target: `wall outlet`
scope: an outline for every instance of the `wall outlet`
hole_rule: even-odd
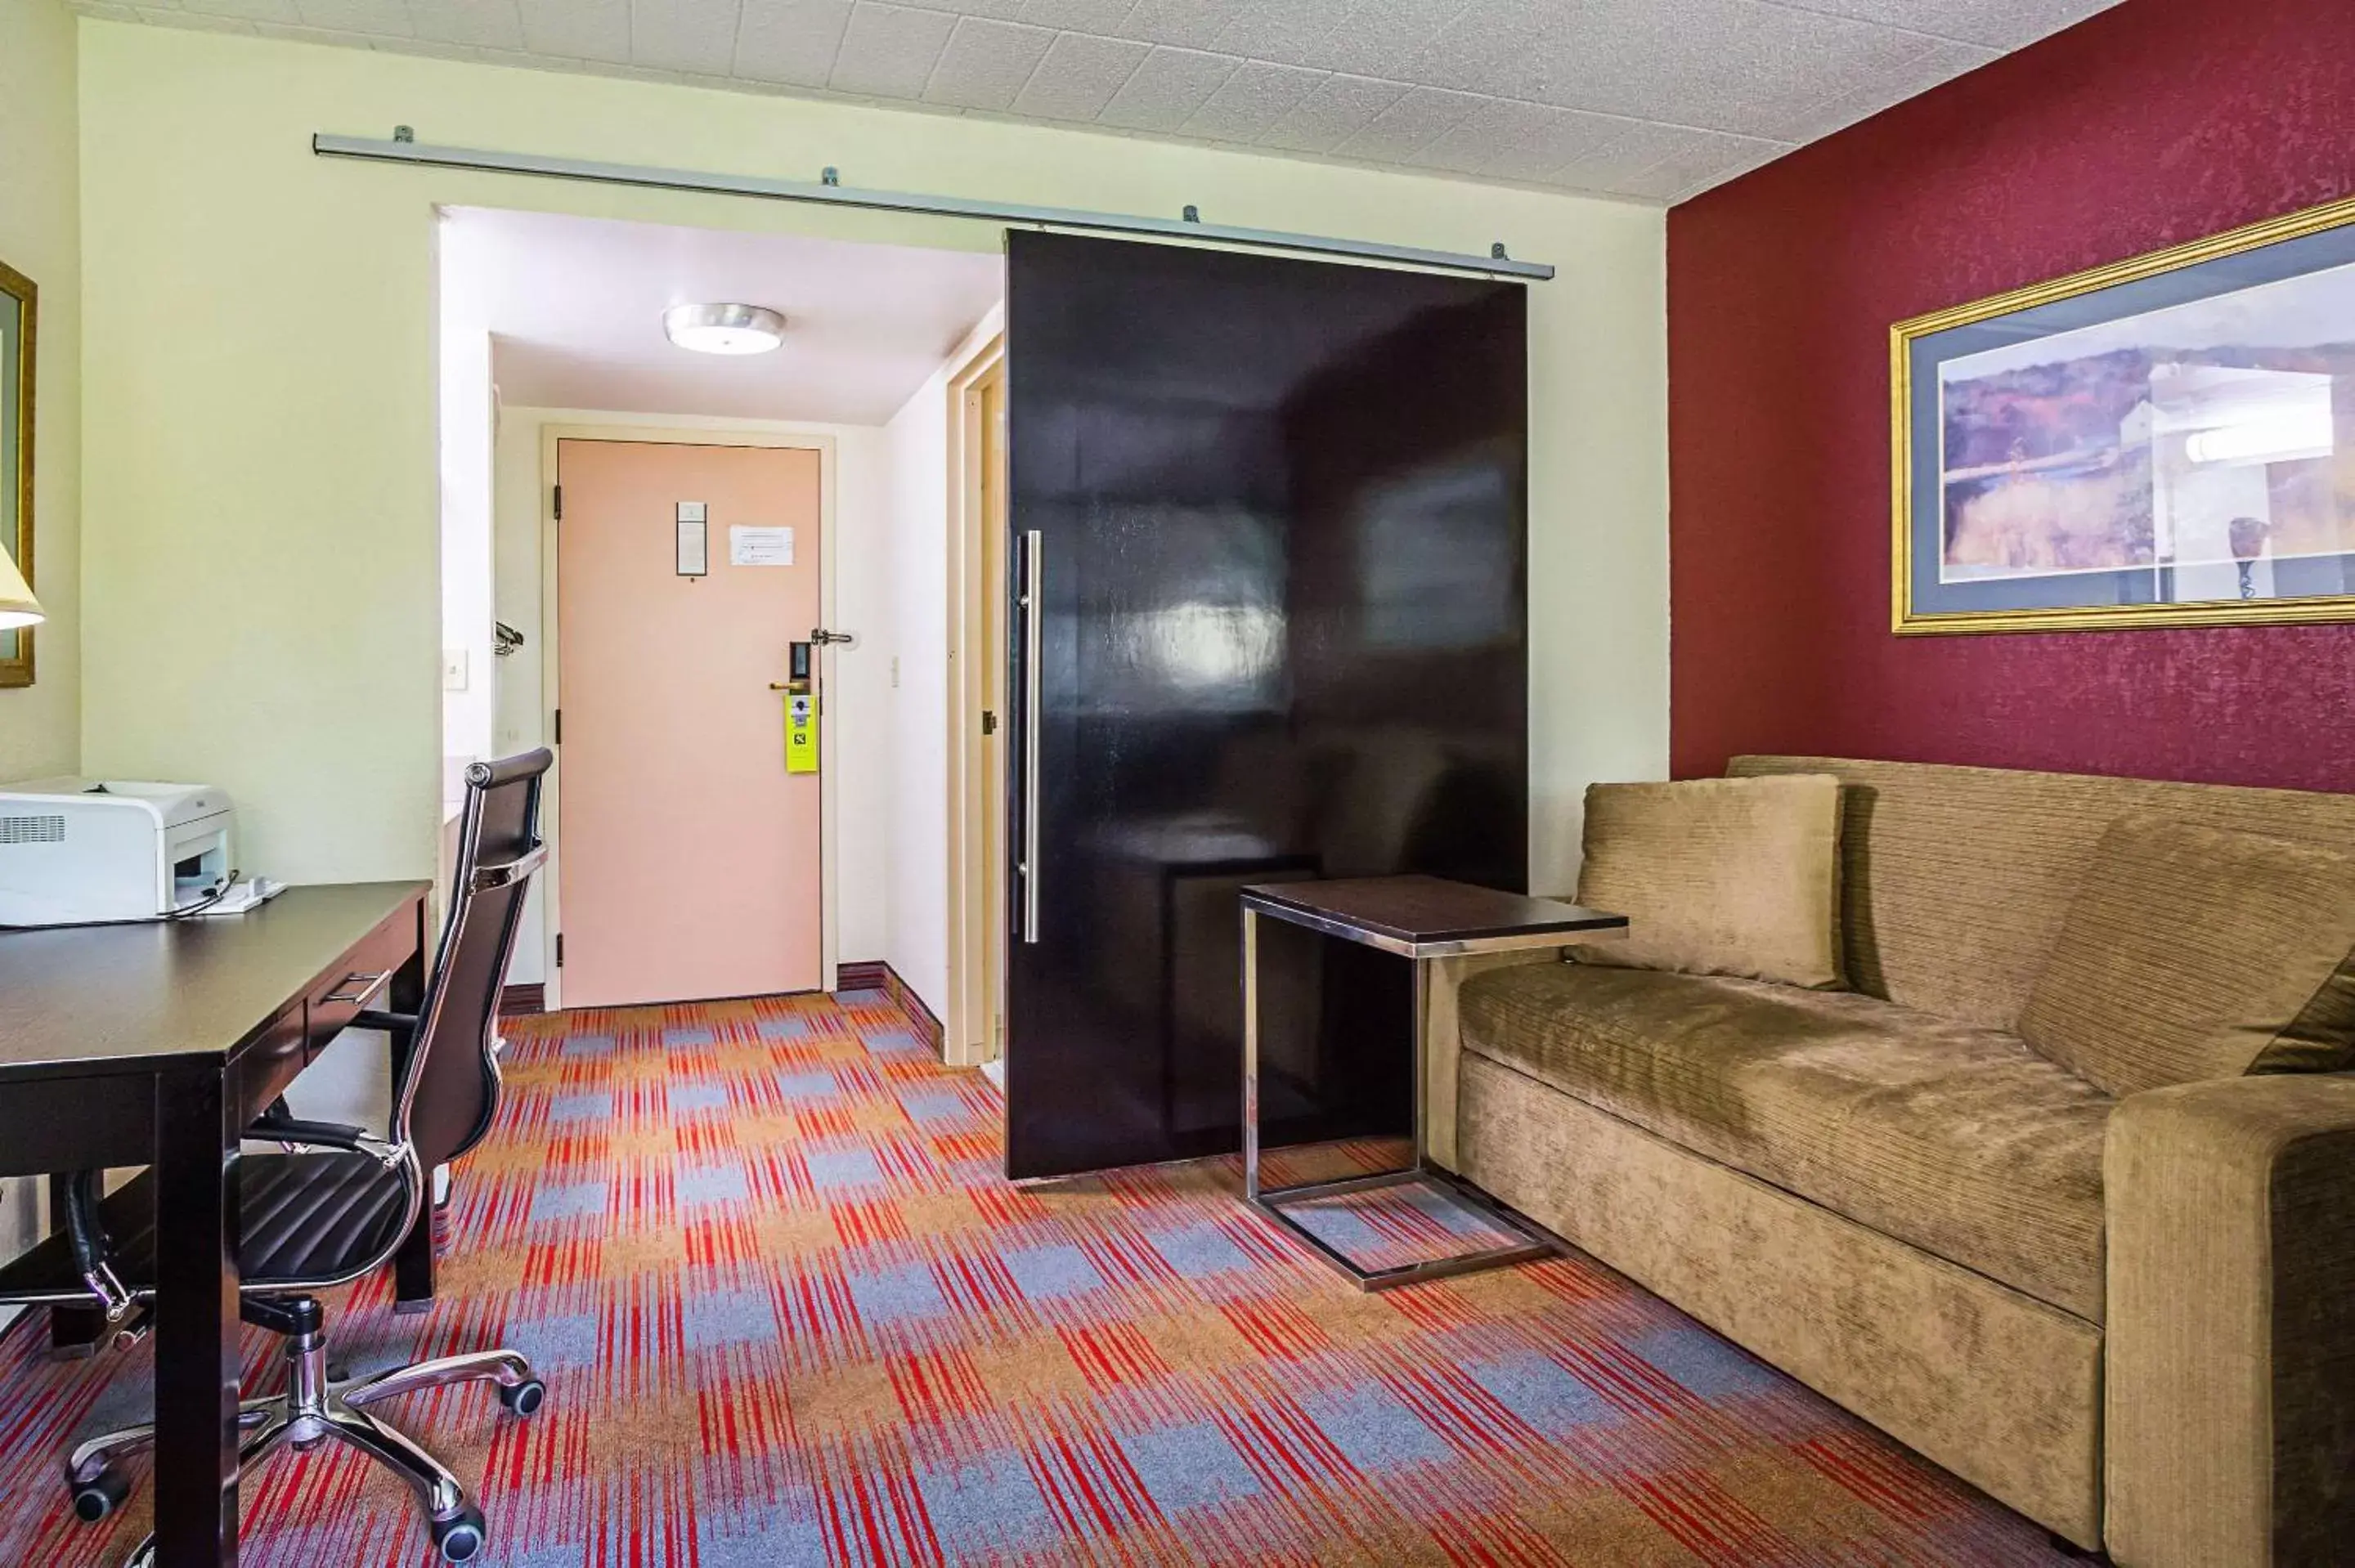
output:
[[[469,688],[469,651],[463,648],[444,650],[442,653],[442,685],[445,692],[464,692]]]

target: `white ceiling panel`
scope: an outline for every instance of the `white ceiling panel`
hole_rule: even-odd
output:
[[[968,17],[958,22],[922,94],[928,102],[996,111],[1008,110],[1044,57],[1057,35],[1050,29],[1002,21]]]
[[[405,0],[296,0],[294,9],[302,24],[319,28],[401,37],[414,35]]]
[[[1146,41],[1182,48],[1210,50],[1232,20],[1250,8],[1250,0],[1138,0],[1124,22],[1122,33]]]
[[[2077,0],[1783,0],[1797,8],[1812,10],[2005,50],[2017,48],[2071,25],[2118,0],[2101,0],[2094,5]]]
[[[1337,73],[1323,78],[1308,94],[1256,140],[1256,144],[1288,151],[1327,154],[1358,133],[1410,90],[1397,83]]]
[[[746,0],[731,73],[749,81],[806,88],[823,88],[831,76],[852,10],[851,0]]]
[[[533,53],[549,55],[560,59],[594,60],[620,64],[629,63],[630,19],[628,0],[517,0],[525,48]]]
[[[1099,123],[1126,130],[1166,133],[1177,131],[1234,74],[1241,62],[1232,57],[1169,47],[1156,47],[1097,117]]]
[[[1151,52],[1148,45],[1068,32],[1058,35],[1046,56],[1013,105],[1018,114],[1056,121],[1091,121],[1100,114]]]
[[[920,95],[958,19],[942,12],[881,3],[878,0],[857,0],[838,50],[827,85],[839,91],[859,95],[912,99]]]
[[[73,0],[89,14],[576,69],[581,62],[673,78],[681,73],[764,90],[901,101],[940,112],[994,115],[1654,201],[1679,200],[2114,5],[2118,0]]]
[[[1474,95],[1421,87],[1412,89],[1361,130],[1334,149],[1339,155],[1386,163],[1414,164],[1416,155],[1458,126],[1486,101]]]
[[[469,48],[521,50],[526,45],[517,0],[406,0],[406,6],[414,32],[420,37]]]
[[[304,20],[293,0],[182,0],[180,8],[192,16],[244,21],[299,25]]]
[[[1257,60],[1246,60],[1181,128],[1184,134],[1212,141],[1253,143],[1301,103],[1323,79],[1324,73]]]
[[[632,63],[656,69],[722,76],[731,69],[741,8],[740,0],[632,0]]]

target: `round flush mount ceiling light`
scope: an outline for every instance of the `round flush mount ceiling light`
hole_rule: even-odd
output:
[[[770,352],[780,346],[786,323],[783,314],[769,308],[740,303],[679,304],[666,311],[663,321],[667,337],[677,346],[695,352],[726,355],[746,355]]]

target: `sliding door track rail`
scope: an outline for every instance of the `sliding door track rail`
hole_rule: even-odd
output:
[[[1190,218],[1173,219],[841,186],[829,179],[813,182],[624,164],[319,132],[313,137],[313,151],[319,156],[694,192],[982,220],[1059,230],[1115,234],[1373,261],[1423,270],[1537,281],[1554,278],[1553,266],[1510,259],[1500,243],[1484,256],[1346,238],[1209,224]]]

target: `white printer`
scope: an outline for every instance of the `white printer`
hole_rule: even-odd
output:
[[[200,905],[229,886],[233,872],[233,811],[226,791],[200,785],[59,778],[0,786],[0,927],[151,920]]]

